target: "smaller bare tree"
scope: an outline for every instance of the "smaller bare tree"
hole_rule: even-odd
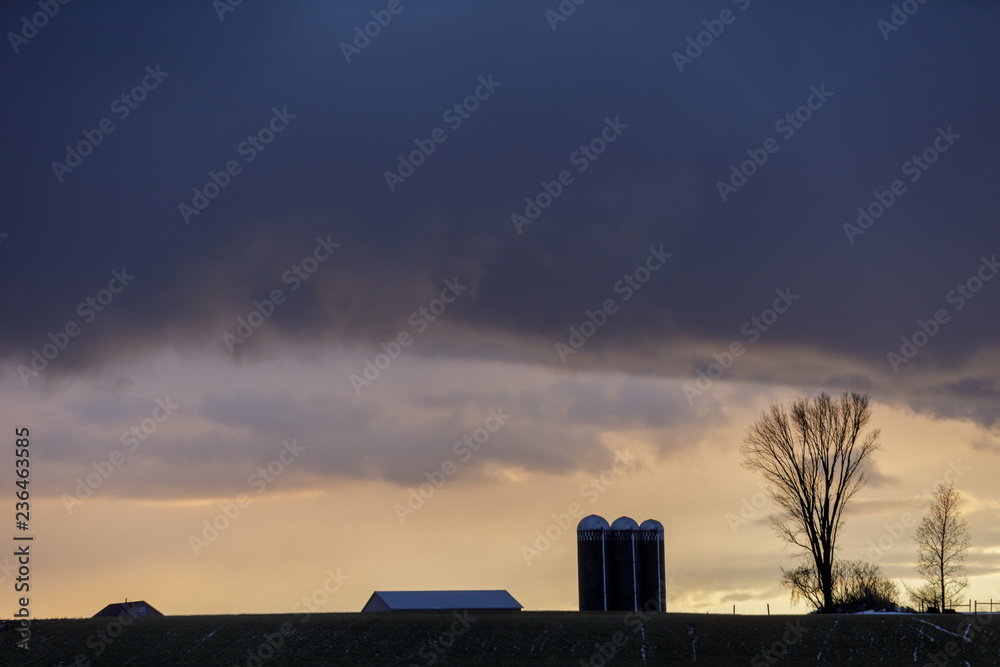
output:
[[[925,582],[917,588],[912,589],[904,583],[903,586],[909,598],[911,604],[915,609],[923,611],[939,611],[937,608],[938,600],[937,591],[934,585],[930,583]]]
[[[878,565],[861,559],[847,561],[838,559],[833,562],[833,610],[847,612],[869,609],[892,609],[897,607],[900,594],[898,586],[886,577]],[[788,571],[782,568],[782,585],[790,590],[790,597],[793,605],[801,601],[818,610],[824,608],[824,599],[821,582],[815,567],[807,561]]]
[[[811,563],[805,562],[794,568],[788,570],[781,568],[781,585],[790,591],[790,601],[792,605],[803,602],[815,610],[823,609],[824,603],[822,584],[816,569]],[[837,568],[837,561],[833,568],[835,573]]]
[[[893,609],[897,607],[900,596],[899,587],[892,581],[885,577],[881,567],[864,559],[859,559],[843,562],[843,573],[838,582],[838,593],[839,603],[847,612],[852,606],[859,609]]]
[[[962,517],[958,507],[960,498],[952,483],[948,485],[940,484],[936,487],[931,505],[914,534],[918,553],[916,568],[927,584],[919,590],[922,597],[927,598],[932,588],[934,606],[943,611],[958,602],[958,596],[968,585],[965,562],[971,542],[967,523]]]

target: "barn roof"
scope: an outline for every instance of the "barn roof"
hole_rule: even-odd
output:
[[[362,610],[364,612],[378,611],[427,610],[519,610],[523,607],[505,590],[444,590],[442,591],[375,591]]]
[[[103,617],[117,617],[124,613],[131,616],[163,616],[163,614],[144,601],[139,601],[115,603],[110,604],[94,615],[94,618]]]

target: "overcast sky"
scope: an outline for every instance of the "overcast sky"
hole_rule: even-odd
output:
[[[916,4],[825,2],[785,8],[753,0],[701,3],[443,2],[229,4],[202,2],[70,3],[50,17],[29,1],[0,6],[4,213],[0,226],[0,424],[8,441],[18,426],[31,428],[38,616],[88,616],[119,598],[144,598],[166,613],[281,612],[322,584],[329,568],[351,576],[322,610],[359,610],[373,589],[506,588],[529,609],[576,608],[574,525],[542,551],[537,538],[576,502],[587,512],[665,523],[671,610],[715,611],[735,602],[751,614],[789,603],[776,580],[789,555],[766,527],[767,505],[739,526],[730,519],[759,491],[736,451],[747,426],[772,402],[845,390],[869,392],[884,447],[848,518],[840,554],[877,559],[894,578],[913,578],[911,528],[881,555],[869,547],[950,469],[974,532],[969,597],[1000,598],[1000,544],[992,472],[1000,454],[998,156],[1000,149],[1000,8],[988,1]],[[251,499],[213,540],[203,528],[241,495]],[[443,478],[421,507],[412,494]],[[624,474],[608,474],[617,459],[631,461]],[[12,460],[0,478],[14,481]]]

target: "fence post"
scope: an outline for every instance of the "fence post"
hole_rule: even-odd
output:
[[[769,608],[769,603],[767,603],[767,614],[769,617],[770,613]]]

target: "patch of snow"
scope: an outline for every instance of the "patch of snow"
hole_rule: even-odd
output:
[[[695,646],[698,639],[699,638],[695,637],[692,643],[692,661],[696,663],[696,646]]]
[[[967,642],[971,642],[971,640],[952,632],[939,627],[934,624],[924,620],[920,619],[920,622],[931,626],[942,632],[949,634],[962,639]]]
[[[646,639],[645,635],[644,624],[640,622],[640,625],[642,637],[642,643],[640,647],[642,658],[644,665],[646,662],[646,654],[645,643]]]
[[[823,648],[825,648],[830,634],[835,630],[839,620],[834,620],[834,624],[832,628],[828,631],[824,639],[823,645],[822,645],[819,653],[817,656],[817,662],[819,662],[821,658]]]
[[[223,626],[220,626],[214,630],[201,640],[189,649],[186,653],[190,653],[192,650],[212,636]]]

